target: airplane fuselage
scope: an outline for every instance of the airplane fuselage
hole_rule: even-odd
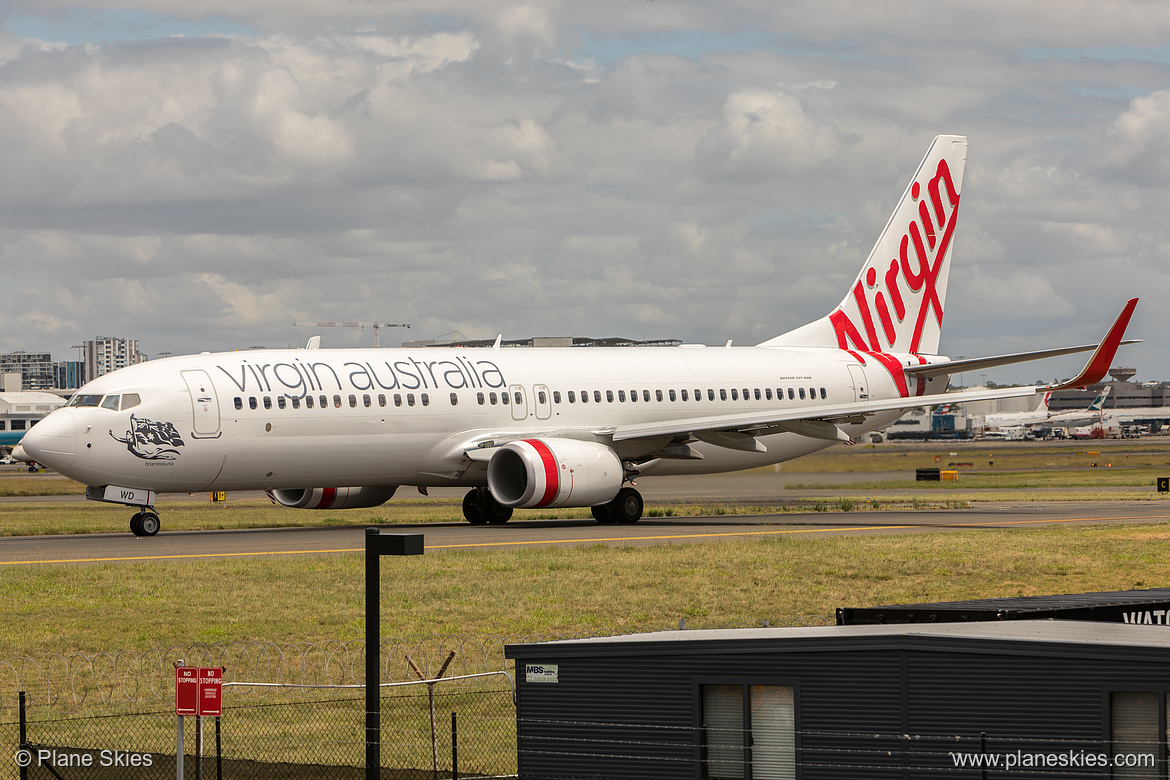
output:
[[[38,425],[45,464],[87,485],[117,484],[161,492],[363,486],[486,485],[486,469],[465,451],[523,435],[606,441],[607,433],[620,425],[768,410],[810,408],[900,395],[888,369],[871,361],[863,368],[850,351],[817,349],[668,347],[654,348],[269,350],[172,357],[127,368],[87,383],[68,405]],[[831,441],[786,432],[760,436],[763,453],[692,442],[702,458],[652,458],[665,442],[654,438],[612,443],[624,461],[639,461],[638,474],[718,473],[785,461],[827,447]],[[852,436],[885,426],[902,414],[890,411],[840,427]]]

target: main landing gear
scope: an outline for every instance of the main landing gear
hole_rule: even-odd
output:
[[[643,515],[644,503],[640,494],[636,489],[629,487],[623,487],[618,493],[616,497],[606,504],[595,506],[591,508],[593,516],[598,523],[605,524],[632,524],[638,522]]]
[[[465,496],[462,505],[463,513],[467,521],[473,525],[494,524],[502,524],[508,522],[513,513],[512,508],[504,506],[493,497],[488,489],[484,487],[472,488]]]
[[[160,519],[158,515],[153,509],[148,508],[133,515],[130,522],[130,529],[135,536],[139,537],[156,535],[160,529]]]

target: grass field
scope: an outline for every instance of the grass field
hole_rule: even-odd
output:
[[[402,560],[383,568],[383,635],[606,633],[675,626],[682,617],[691,625],[733,625],[811,614],[826,615],[843,606],[1161,586],[1170,578],[1170,524],[983,531],[867,537],[781,538],[680,546],[453,551]],[[55,652],[106,652],[236,640],[311,642],[361,639],[363,628],[362,556],[356,554],[272,559],[193,560],[131,564],[27,565],[0,568],[0,594],[9,617],[0,627],[0,658]],[[1006,486],[1025,472],[1042,481],[1057,473],[1080,494],[1150,498],[1149,477],[1170,462],[1170,442],[1129,442],[1089,453],[1083,447],[1001,446],[981,461],[1018,462],[1015,469],[996,473],[966,465],[959,483],[909,483],[900,490],[883,481],[867,499],[840,499],[829,490],[817,503],[824,510],[875,509],[889,504],[935,506],[999,495],[1022,501],[1028,493]],[[402,499],[375,509],[329,512],[296,512],[260,501],[217,506],[194,500],[166,504],[167,529],[260,527],[278,525],[461,521],[457,503]],[[6,533],[67,533],[126,530],[126,507],[77,503],[0,503],[0,524]],[[918,466],[977,462],[976,449],[926,447],[846,448],[794,462],[815,472],[908,472]],[[731,513],[742,507],[677,506],[678,513]],[[50,478],[3,475],[1,483]],[[568,510],[556,516],[585,517],[588,510]],[[1116,489],[1134,481],[1131,494]]]

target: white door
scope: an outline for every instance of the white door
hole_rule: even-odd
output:
[[[215,390],[206,371],[200,370],[185,370],[181,373],[190,393],[193,410],[193,438],[217,438],[220,434],[220,416],[218,400]]]

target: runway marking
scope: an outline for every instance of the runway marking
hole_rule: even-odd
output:
[[[724,538],[731,537],[887,530],[929,529],[1016,525],[1138,520],[1170,520],[1170,515],[1147,515],[1139,517],[1116,517],[1015,520],[955,523],[874,526],[861,526],[710,533],[548,540],[511,541],[434,545],[429,549],[449,549],[539,545],[645,541],[704,538]],[[335,549],[211,553],[42,560],[0,561],[0,565],[12,565],[139,561],[316,554],[357,553],[364,552],[364,547]]]

